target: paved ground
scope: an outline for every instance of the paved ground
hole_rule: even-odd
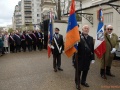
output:
[[[64,70],[63,72],[59,72],[55,73],[53,70],[52,65],[52,56],[49,60],[47,57],[47,51],[45,50],[41,51],[31,52],[25,52],[10,54],[0,57],[0,90],[76,90],[74,82],[74,69],[71,63],[71,58],[68,59],[65,55],[62,55],[62,67]],[[109,77],[108,76],[108,80],[104,80],[100,78],[99,71],[99,61],[96,61],[96,63],[91,65],[91,68],[88,75],[87,82],[88,82],[90,86],[89,88],[84,87],[80,87],[83,89],[81,90],[120,90],[120,62],[116,61],[113,66],[112,69],[112,73],[113,73],[117,76],[113,78]]]

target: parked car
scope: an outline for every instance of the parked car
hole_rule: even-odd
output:
[[[120,36],[118,40],[119,40],[119,47],[115,53],[115,58],[113,59],[118,60],[120,60]]]

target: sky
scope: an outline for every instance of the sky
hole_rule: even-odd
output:
[[[12,23],[12,19],[15,7],[16,4],[17,6],[18,2],[19,1],[21,0],[0,0],[0,26],[5,26],[13,24]]]

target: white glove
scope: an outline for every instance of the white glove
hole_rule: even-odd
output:
[[[61,52],[64,53],[64,51]]]
[[[92,60],[91,63],[94,64],[95,62],[95,60]]]
[[[115,53],[116,52],[116,48],[112,48],[111,54]]]
[[[51,48],[54,49],[54,47],[55,46],[51,45]]]

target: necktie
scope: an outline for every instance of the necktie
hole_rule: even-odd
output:
[[[59,37],[59,35],[57,35],[57,40]]]

